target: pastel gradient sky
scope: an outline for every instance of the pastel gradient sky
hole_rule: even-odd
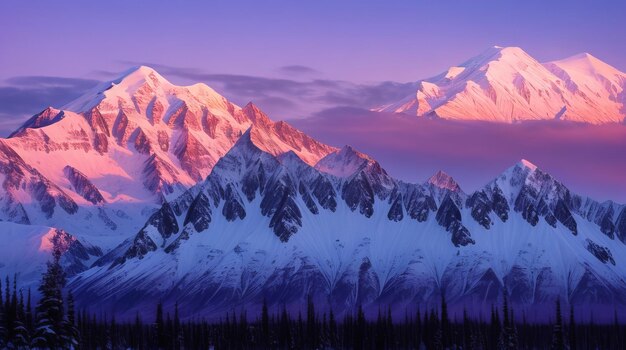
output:
[[[615,135],[596,129],[587,133],[577,129],[562,137],[546,141],[552,147],[550,151],[524,152],[525,137],[516,137],[517,149],[504,149],[497,155],[471,157],[458,146],[456,152],[416,152],[420,145],[411,142],[415,137],[407,134],[402,153],[395,153],[399,140],[387,143],[382,137],[372,144],[376,131],[327,128],[347,119],[357,124],[366,119],[349,119],[358,114],[337,107],[368,107],[378,101],[405,95],[411,88],[410,82],[432,76],[481,52],[493,45],[521,47],[540,61],[559,59],[586,51],[626,72],[626,1],[556,0],[487,0],[465,1],[405,0],[388,1],[358,0],[327,0],[305,1],[281,0],[149,1],[6,1],[0,2],[0,136],[6,136],[27,117],[50,105],[62,106],[98,81],[111,79],[131,66],[145,64],[152,66],[173,82],[182,84],[203,81],[237,103],[256,102],[275,119],[315,118],[297,125],[334,144],[352,143],[358,148],[373,152],[398,177],[415,180],[438,169],[468,169],[452,174],[473,187],[485,182],[494,174],[481,174],[482,170],[498,169],[521,156],[537,155],[543,163],[586,193],[626,201],[626,168],[626,159],[607,147],[624,146]],[[567,151],[580,146],[575,135],[598,135],[590,140],[594,162],[603,162],[594,172],[606,172],[603,178],[589,169],[582,175],[573,176],[574,167],[560,164]],[[533,145],[541,144],[541,137],[535,137]],[[583,185],[603,181],[602,186]]]

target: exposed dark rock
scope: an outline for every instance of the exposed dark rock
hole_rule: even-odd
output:
[[[104,222],[105,226],[111,229],[111,230],[115,230],[117,229],[117,225],[107,214],[104,208],[100,207],[98,207],[98,217]]]
[[[554,213],[556,219],[560,222],[566,227],[575,235],[578,233],[577,228],[577,224],[574,218],[569,210],[565,204],[563,200],[558,200]]]
[[[242,219],[246,217],[246,212],[244,208],[243,203],[239,195],[232,185],[228,183],[224,192],[224,197],[225,203],[223,208],[222,213],[228,221],[233,221],[237,219],[237,218]]]
[[[471,237],[469,230],[459,221],[452,221],[450,225],[447,228],[448,231],[452,233],[451,239],[453,243],[456,247],[469,245],[470,244],[474,244],[475,242]]]
[[[505,197],[500,188],[496,186],[492,192],[492,209],[501,220],[502,222],[506,222],[508,219],[508,213],[510,210],[507,199]]]
[[[409,194],[404,194],[404,205],[406,209],[408,215],[419,222],[423,222],[427,220],[430,212],[435,212],[437,208],[434,198],[431,196],[423,193],[417,189],[413,188],[414,189],[408,190]]]
[[[73,167],[68,165],[64,169],[64,173],[66,177],[74,188],[75,192],[80,195],[88,201],[94,204],[104,203],[105,201],[102,195],[99,191],[95,185],[94,186],[85,175]]]
[[[151,215],[148,221],[148,224],[154,226],[164,239],[169,238],[172,234],[177,233],[179,229],[176,217],[169,203],[165,202],[158,211]]]
[[[139,153],[144,154],[149,154],[151,151],[151,146],[150,142],[145,133],[144,133],[142,129],[137,129],[137,134],[135,138],[134,145],[135,148]]]
[[[624,206],[616,222],[615,227],[616,225],[615,232],[617,233],[617,237],[624,243],[626,244],[626,206]]]
[[[114,262],[111,266],[111,268],[117,265],[123,264],[126,260],[130,259],[137,258],[141,259],[148,253],[157,249],[157,245],[155,243],[147,234],[144,227],[135,237],[131,246],[125,253],[125,254]]]
[[[210,154],[203,144],[194,137],[192,133],[187,131],[183,133],[176,146],[175,153],[181,164],[181,168],[187,172],[194,180],[199,181],[204,180],[208,173],[207,169],[214,167],[214,161]]]
[[[615,261],[610,250],[606,247],[601,246],[594,242],[589,239],[586,239],[587,247],[586,245],[587,250],[593,254],[597,259],[604,263],[610,262],[612,265],[616,265]]]
[[[299,192],[302,198],[310,212],[314,214],[318,214],[319,212],[318,208],[310,194],[306,186],[301,182],[299,185]]]
[[[403,219],[404,213],[403,215],[402,196],[398,193],[396,193],[396,194],[392,196],[392,202],[387,216],[389,220],[394,221],[400,221]]]
[[[169,245],[165,248],[165,252],[168,253],[172,253],[181,245],[182,241],[188,240],[190,236],[190,232],[186,227],[177,238]]]
[[[158,132],[157,137],[158,142],[159,146],[162,151],[167,152],[169,149],[169,138],[168,134],[164,131],[163,132],[162,130]]]
[[[533,226],[537,225],[539,218],[536,206],[535,205],[535,199],[537,195],[535,190],[528,186],[523,186],[519,193],[515,202],[514,209],[517,212],[521,212],[524,219]]]
[[[312,185],[312,193],[322,207],[322,208],[331,210],[333,213],[336,209],[337,204],[336,199],[336,193],[330,181],[324,177],[325,176],[320,175],[313,181]]]
[[[44,127],[55,123],[61,120],[65,117],[65,113],[62,111],[56,110],[50,107],[46,108],[46,109],[27,120],[19,129],[12,133],[11,133],[9,137],[17,136],[23,133],[27,129],[36,129]]]
[[[600,223],[599,223],[602,234],[603,233],[612,239],[614,239],[615,235],[616,227],[614,223],[613,222],[613,211],[611,210],[605,213],[600,220]]]
[[[186,216],[184,220],[184,225],[191,223],[194,227],[197,232],[205,231],[208,228],[212,218],[211,204],[208,197],[202,192],[193,200],[190,206]]]
[[[292,182],[288,176],[284,175],[271,182],[266,189],[264,198],[261,203],[261,213],[265,216],[271,217],[270,226],[281,241],[286,242],[302,225],[301,219],[302,215],[297,205],[294,200],[295,194]]]
[[[177,175],[177,170],[165,162],[158,158],[156,154],[152,154],[145,162],[143,172],[144,178],[143,185],[149,190],[154,193],[162,192],[167,193],[171,193],[173,189],[170,183],[165,179],[170,178],[175,178]]]
[[[479,224],[487,229],[489,229],[492,223],[489,214],[492,209],[491,202],[483,190],[475,193],[467,199],[466,204],[468,207],[472,208],[471,215]]]
[[[94,137],[94,149],[100,153],[101,154],[107,153],[108,151],[108,140],[107,136],[103,133],[96,133]]]
[[[446,195],[441,204],[437,212],[436,217],[437,222],[449,232],[452,234],[452,241],[455,246],[464,246],[470,244],[474,244],[475,242],[471,237],[470,233],[461,221],[462,219],[461,214],[459,209],[449,195]]]
[[[342,197],[346,202],[349,208],[353,211],[359,208],[360,213],[369,218],[373,215],[374,196],[374,192],[365,174],[361,171],[348,182],[349,183],[344,184],[342,191]]]
[[[121,110],[120,110],[117,118],[113,126],[113,136],[117,139],[117,143],[122,146],[125,146],[127,142],[130,135],[129,120],[126,114]]]
[[[246,173],[243,178],[241,184],[242,192],[245,194],[248,201],[252,201],[255,198],[257,190],[263,191],[265,183],[265,172],[262,163],[259,161],[257,161],[258,164],[257,171],[251,171]]]

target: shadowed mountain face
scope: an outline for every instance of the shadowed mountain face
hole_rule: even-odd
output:
[[[256,307],[264,297],[271,303],[297,308],[308,295],[340,313],[363,304],[367,309],[385,305],[405,307],[438,302],[443,291],[453,305],[468,305],[477,310],[490,306],[507,288],[512,302],[532,308],[560,299],[591,307],[626,304],[626,207],[612,202],[600,203],[577,194],[531,163],[523,159],[474,193],[465,193],[454,179],[440,170],[422,185],[395,180],[375,159],[348,146],[338,149],[324,144],[283,122],[273,122],[252,103],[240,109],[204,85],[176,87],[148,67],[139,67],[119,79],[97,87],[60,110],[50,108],[34,117],[8,139],[0,140],[1,205],[2,226],[39,227],[37,232],[58,232],[69,244],[64,260],[72,269],[70,287],[81,305],[126,316],[149,311],[158,300],[177,302],[186,314],[206,315],[243,306]],[[32,245],[32,239],[11,237],[17,250]],[[44,258],[46,248],[30,252]],[[19,263],[1,269],[16,269]]]
[[[454,306],[467,305],[476,310],[487,310],[507,289],[511,302],[535,313],[558,297],[578,305],[623,306],[626,300],[622,252],[626,253],[620,217],[626,215],[625,207],[611,202],[599,203],[572,193],[554,178],[523,159],[478,191],[467,195],[452,178],[440,171],[423,184],[409,184],[392,179],[375,160],[347,146],[328,155],[312,168],[291,151],[278,156],[269,153],[252,126],[217,164],[209,177],[154,214],[133,240],[123,243],[98,261],[96,267],[71,283],[81,301],[99,300],[95,307],[117,307],[131,313],[147,309],[157,296],[168,295],[167,303],[177,301],[186,312],[219,313],[240,306],[256,308],[264,297],[272,304],[295,308],[311,294],[320,304],[340,312],[354,309],[359,304],[371,309],[390,304],[402,309],[421,304],[437,304],[443,291]]]

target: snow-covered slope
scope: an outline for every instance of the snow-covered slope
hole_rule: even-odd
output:
[[[24,288],[32,287],[32,293],[37,293],[36,287],[41,280],[42,274],[45,270],[47,261],[52,261],[53,242],[57,243],[63,255],[61,261],[66,273],[70,277],[79,272],[86,270],[102,253],[98,248],[83,244],[72,235],[62,230],[42,226],[18,224],[4,221],[0,223],[0,248],[0,276],[17,276],[19,285]]]
[[[127,240],[70,283],[79,299],[98,308],[117,308],[118,312],[132,314],[163,298],[166,303],[178,301],[184,312],[203,314],[259,303],[263,299],[297,308],[308,294],[339,312],[362,304],[367,307],[391,304],[408,307],[438,301],[443,290],[452,303],[488,307],[507,288],[514,303],[535,306],[554,301],[555,297],[585,305],[624,305],[626,301],[626,208],[610,202],[600,203],[575,195],[555,179],[525,160],[515,165],[480,190],[467,196],[454,180],[440,171],[424,184],[408,184],[393,179],[373,159],[347,146],[329,155],[312,167],[291,151],[275,157],[265,145],[254,138],[254,125],[216,165],[208,178],[177,199],[163,205],[132,240]]]
[[[542,64],[518,47],[493,47],[457,67],[453,67],[437,76],[419,82],[419,87],[416,92],[399,101],[393,101],[375,109],[379,111],[403,113],[424,117],[464,120],[478,120],[508,123],[527,120],[543,120],[556,119],[597,124],[613,122],[622,122],[626,117],[626,74],[588,54],[578,55],[564,60]]]
[[[49,108],[34,116],[8,138],[0,140],[0,169],[4,185],[1,194],[0,218],[11,221],[57,227],[108,250],[137,231],[149,216],[164,200],[176,197],[198,182],[204,180],[217,162],[250,126],[254,125],[256,132],[273,154],[278,155],[291,149],[311,165],[335,149],[316,141],[283,122],[273,122],[251,102],[242,108],[233,104],[206,85],[175,86],[150,67],[141,66],[130,70],[117,79],[100,84],[60,109]]]

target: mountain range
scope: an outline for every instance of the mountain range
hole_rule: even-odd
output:
[[[204,84],[183,87],[172,84],[151,68],[142,66],[128,71],[119,78],[99,85],[60,109],[48,108],[33,117],[7,139],[0,139],[0,223],[2,239],[0,274],[19,273],[23,283],[35,285],[49,255],[51,237],[60,236],[70,283],[79,305],[127,316],[151,309],[159,298],[167,304],[178,302],[186,315],[205,315],[259,304],[261,300],[296,308],[309,296],[341,313],[363,304],[367,309],[387,305],[407,307],[438,302],[443,292],[452,304],[488,308],[506,290],[512,302],[536,310],[557,298],[589,307],[626,306],[626,206],[609,201],[601,203],[572,192],[563,184],[527,160],[519,161],[476,192],[467,193],[448,175],[440,171],[423,183],[407,183],[391,177],[375,159],[348,146],[338,148],[323,144],[284,122],[274,122],[254,104],[238,107]],[[609,107],[599,120],[610,121]],[[563,119],[575,119],[573,114],[562,113]]]
[[[421,117],[460,120],[477,120],[510,123],[533,120],[549,120],[554,119],[595,124],[626,122],[626,74],[587,53],[580,54],[561,60],[545,63],[541,63],[520,48],[495,46],[477,56],[434,77],[419,81],[417,91],[398,101],[391,101],[373,110],[397,113],[404,113]]]

